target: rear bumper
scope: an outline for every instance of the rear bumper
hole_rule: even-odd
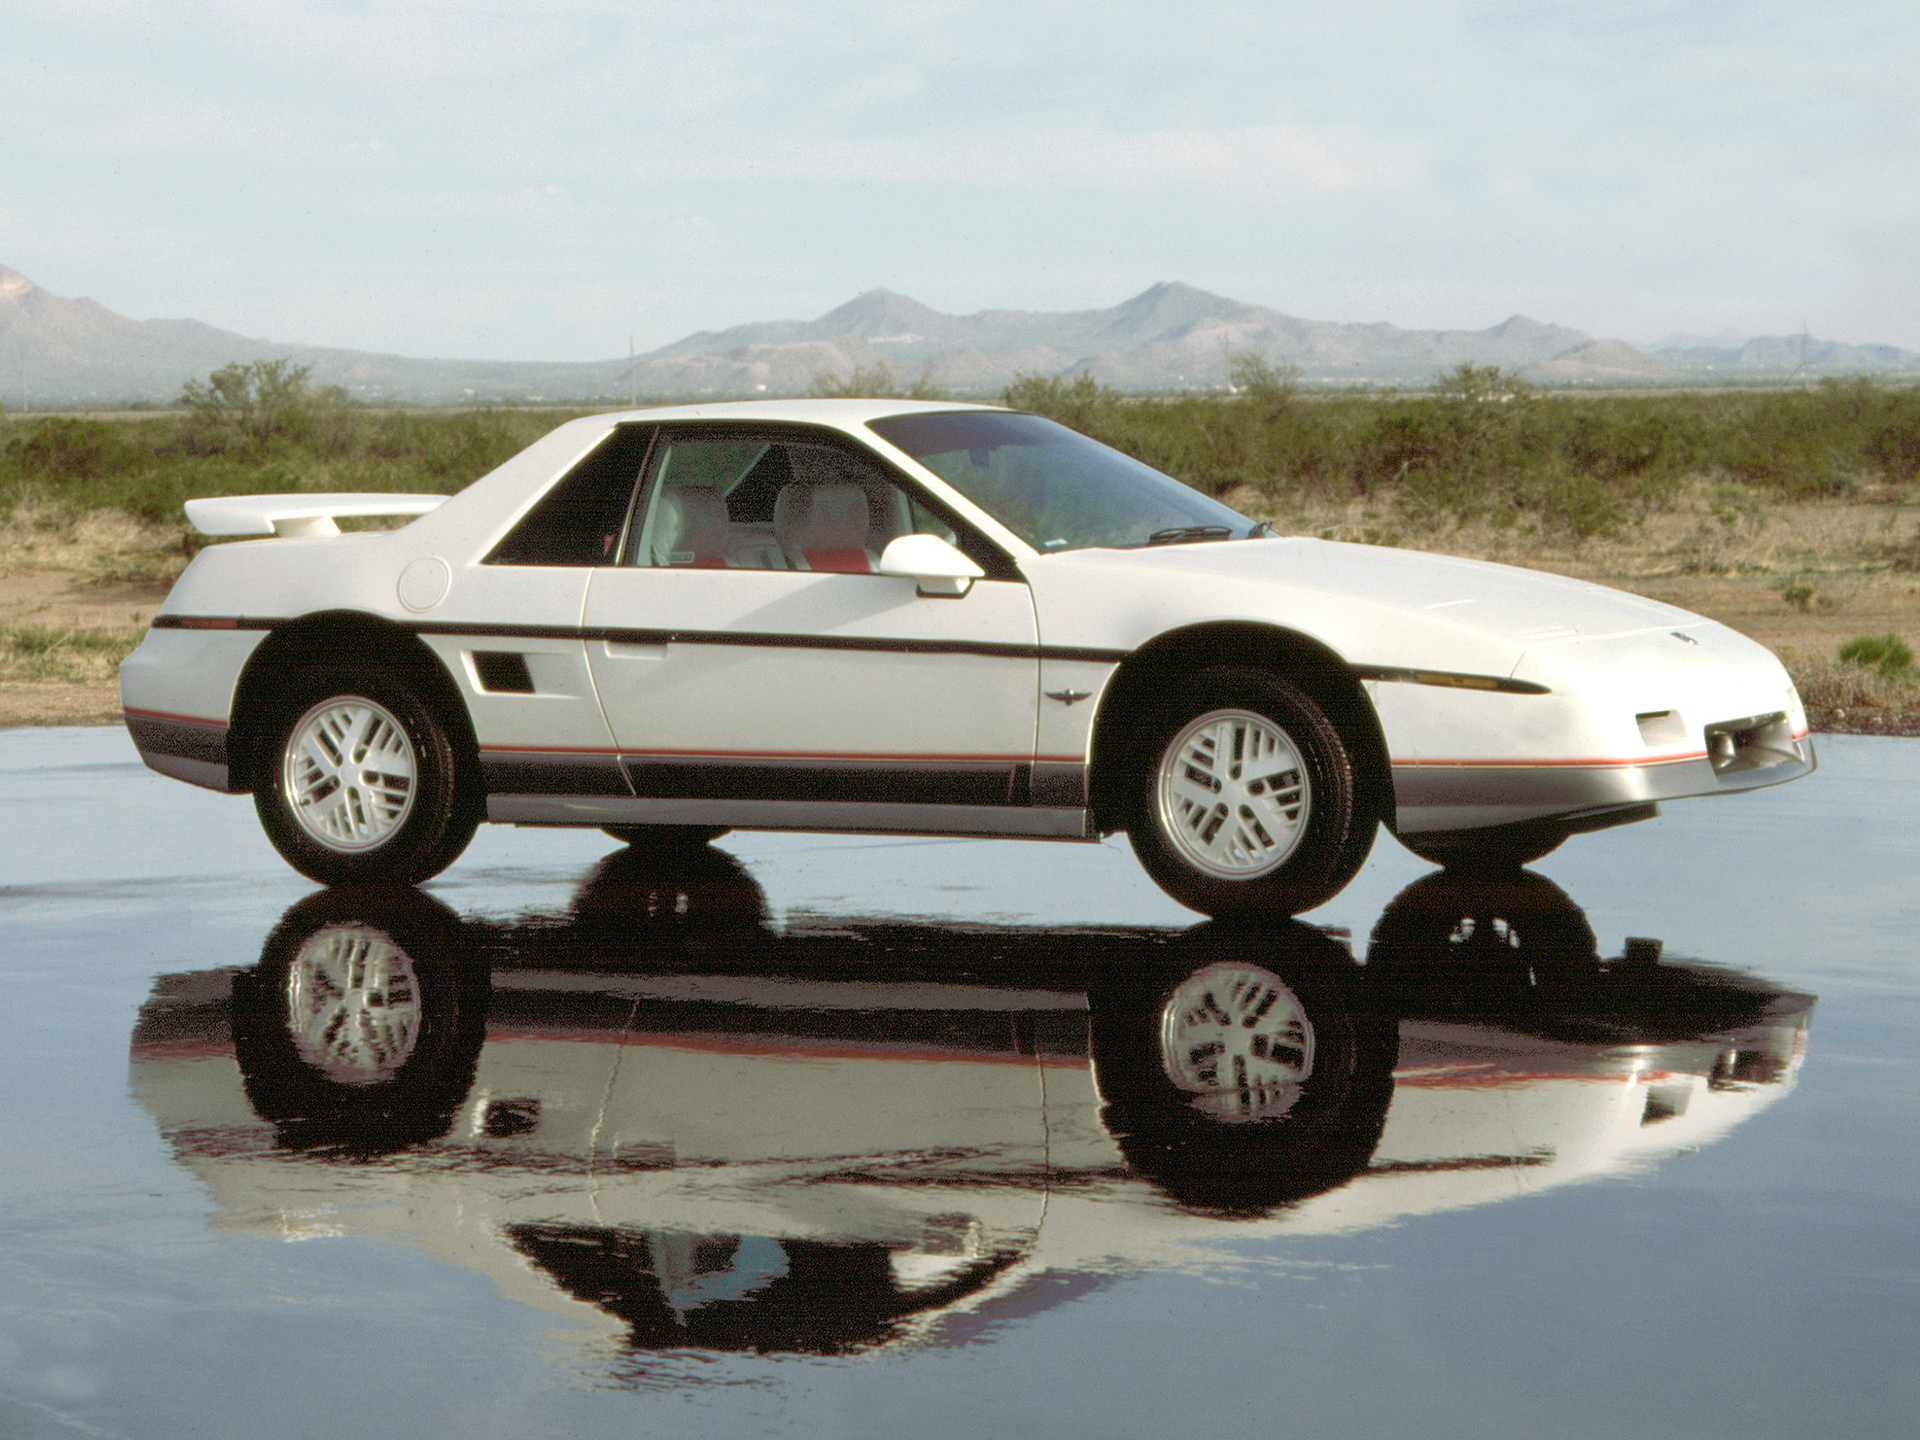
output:
[[[228,726],[224,723],[129,709],[124,711],[127,728],[144,763],[157,772],[182,781],[226,793],[237,793],[231,782],[227,744]]]

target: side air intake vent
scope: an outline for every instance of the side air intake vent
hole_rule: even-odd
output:
[[[533,693],[535,689],[525,658],[521,653],[476,651],[472,653],[473,668],[481,688],[487,692]]]

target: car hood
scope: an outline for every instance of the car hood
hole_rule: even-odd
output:
[[[1616,637],[1700,622],[1699,617],[1681,609],[1593,583],[1518,567],[1394,548],[1292,537],[1263,540],[1170,546],[1128,553],[1130,562],[1144,569],[1296,587],[1373,606],[1383,602],[1401,610],[1420,613],[1526,645],[1561,639]]]
[[[1024,567],[1040,601],[1043,637],[1048,643],[1131,649],[1172,627],[1226,620],[1276,624],[1317,638],[1354,663],[1455,668],[1489,674],[1509,674],[1523,654],[1539,647],[1718,627],[1690,612],[1591,583],[1514,567],[1377,546],[1282,537],[1126,550],[1082,550],[1041,557]]]

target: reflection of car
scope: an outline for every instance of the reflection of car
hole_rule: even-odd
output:
[[[612,1320],[630,1348],[837,1352],[918,1338],[962,1338],[993,1318],[1065,1299],[1123,1268],[1214,1264],[1210,1240],[1352,1232],[1615,1173],[1707,1144],[1787,1090],[1802,1056],[1811,1000],[1724,970],[1657,960],[1650,942],[1602,962],[1578,910],[1544,883],[1423,882],[1381,917],[1363,967],[1333,937],[1305,926],[1060,931],[829,918],[766,921],[751,879],[720,851],[661,860],[628,850],[603,863],[568,914],[503,923],[463,918],[415,892],[324,891],[288,911],[251,969],[161,977],[133,1033],[132,1086],[180,1160],[210,1187],[228,1226],[304,1235],[385,1233],[487,1274],[507,1295],[603,1331]],[[1506,967],[1533,971],[1526,986],[1478,983]]]
[[[730,827],[1087,839],[1124,829],[1151,876],[1181,902],[1207,913],[1308,910],[1338,893],[1365,858],[1381,821],[1427,859],[1527,862],[1572,834],[1647,817],[1660,800],[1779,783],[1814,767],[1802,706],[1769,653],[1724,627],[1667,606],[1558,577],[1395,550],[1275,536],[1190,488],[1043,419],[981,407],[818,401],[711,406],[595,417],[566,425],[456,496],[297,495],[189,501],[188,514],[206,532],[284,537],[206,550],[193,561],[120,674],[128,725],[147,763],[177,778],[255,797],[264,829],[292,865],[321,882],[426,879],[458,856],[480,820],[706,837]],[[339,536],[337,516],[418,515],[399,531]]]

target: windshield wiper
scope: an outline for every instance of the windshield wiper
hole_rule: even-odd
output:
[[[1230,539],[1232,532],[1231,527],[1224,525],[1195,525],[1163,529],[1153,532],[1146,542],[1148,546],[1155,546]]]

